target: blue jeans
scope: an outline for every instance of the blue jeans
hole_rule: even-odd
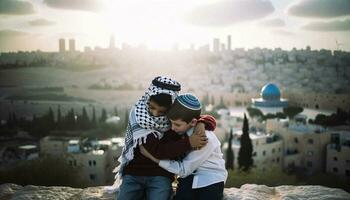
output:
[[[161,176],[142,176],[124,175],[123,178],[122,183],[120,187],[119,193],[117,195],[117,200],[145,200],[143,199],[152,200],[169,200],[172,193],[172,188],[171,184],[172,180],[170,178]]]

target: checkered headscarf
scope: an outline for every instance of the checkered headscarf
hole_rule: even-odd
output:
[[[181,88],[180,84],[176,81],[166,77],[159,76],[154,79],[152,83],[148,89],[145,93],[130,111],[129,119],[125,139],[125,145],[123,148],[121,156],[118,160],[120,163],[120,168],[118,174],[122,175],[123,169],[134,157],[134,148],[143,143],[146,143],[146,139],[149,134],[152,134],[159,139],[163,137],[163,133],[170,129],[170,123],[166,116],[160,116],[156,117],[151,115],[149,111],[149,101],[151,96],[159,94],[169,94],[172,99],[172,103],[174,102],[178,94],[178,92]]]

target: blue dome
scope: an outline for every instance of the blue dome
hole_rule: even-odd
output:
[[[263,99],[266,100],[280,100],[280,96],[281,96],[279,88],[274,84],[270,83],[268,84],[266,84],[262,89],[260,94]]]

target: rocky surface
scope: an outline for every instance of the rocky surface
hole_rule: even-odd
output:
[[[341,189],[322,187],[324,186],[286,186],[270,187],[262,185],[246,184],[239,188],[225,188],[224,200],[307,200],[350,200],[350,194]],[[55,200],[114,200],[115,195],[104,192],[104,187],[92,187],[83,189],[66,187],[56,187],[34,186],[30,185],[26,186],[21,186],[14,184],[4,184],[0,186],[0,200]]]

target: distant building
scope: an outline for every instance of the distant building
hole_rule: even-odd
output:
[[[73,39],[69,39],[69,51],[72,52],[76,51],[75,42],[75,40]]]
[[[327,173],[330,173],[338,176],[345,177],[349,179],[350,177],[350,131],[349,127],[347,127],[343,130],[334,130],[331,134],[331,143],[327,145],[327,153],[326,158],[327,160],[326,165],[326,169]]]
[[[65,46],[65,39],[61,38],[60,40],[59,38],[59,52],[62,53],[66,51]]]
[[[270,132],[277,133],[282,137],[284,143],[283,158],[283,169],[289,171],[293,171],[298,170],[304,173],[308,174],[312,174],[325,171],[326,157],[325,159],[326,151],[326,146],[330,143],[331,139],[331,133],[321,126],[308,124],[304,121],[287,120],[269,119],[266,123],[266,130],[269,134]]]
[[[261,132],[252,132],[249,134],[252,141],[253,149],[253,167],[259,170],[264,171],[271,169],[282,169],[283,159],[283,141],[279,136],[275,135],[271,135]],[[234,155],[235,160],[234,163],[234,167],[238,169],[238,157],[240,146],[241,148],[240,141],[240,137],[243,131],[239,130],[234,133],[234,137],[232,143],[232,148]],[[226,158],[226,151],[228,147],[228,143],[224,143],[223,148],[224,158]]]
[[[85,182],[90,186],[104,185],[113,183],[114,177],[112,172],[117,164],[117,160],[121,153],[123,146],[124,138],[112,138],[109,140],[102,140],[104,141],[82,139],[73,137],[63,137],[47,136],[40,140],[40,156],[57,156],[65,159],[70,166],[75,167],[79,167],[80,171],[80,175]]]
[[[213,41],[213,52],[219,52],[220,50],[220,42],[219,38],[214,38]]]
[[[230,51],[232,50],[231,43],[231,35],[228,35],[227,38],[227,50]]]

